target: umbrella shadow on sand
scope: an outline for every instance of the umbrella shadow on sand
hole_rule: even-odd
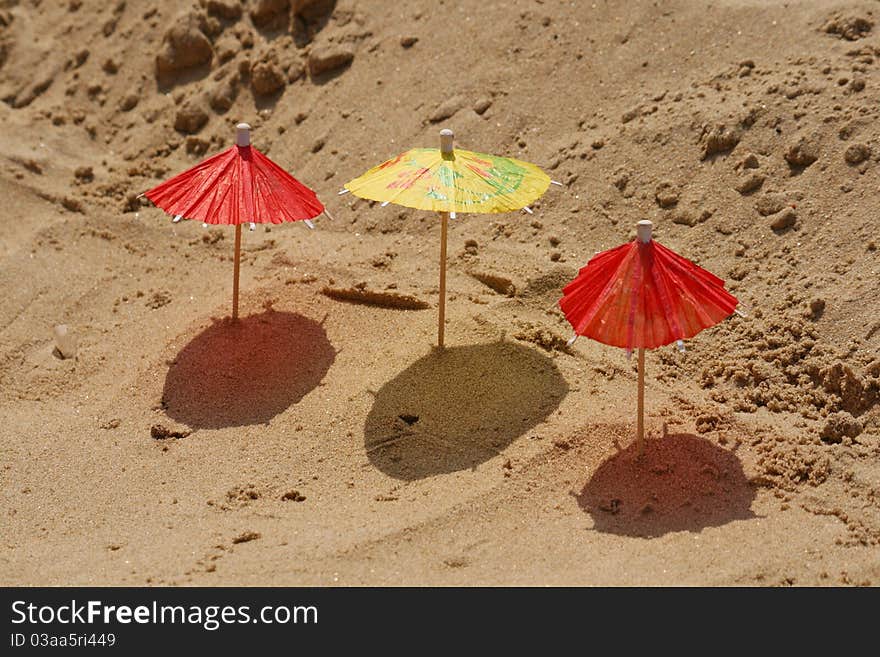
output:
[[[365,423],[365,448],[370,461],[382,472],[401,480],[412,480],[473,468],[498,454],[514,440],[545,420],[558,406],[569,390],[567,384],[552,360],[533,349],[510,342],[494,343],[435,349],[409,366],[375,393],[375,401]]]
[[[644,457],[638,458],[638,448],[635,442],[602,463],[577,498],[579,506],[594,519],[594,530],[613,534],[651,538],[678,531],[698,532],[704,528],[720,526],[736,520],[756,518],[750,507],[757,493],[745,476],[741,462],[733,452],[718,446],[706,439],[690,434],[671,434],[662,438],[646,440]]]
[[[163,393],[163,403],[167,416],[195,428],[217,428],[265,423],[300,400],[321,382],[336,357],[336,352],[328,339],[322,324],[298,314],[268,310],[236,321],[228,319],[217,321],[192,339],[178,354],[167,373]]]

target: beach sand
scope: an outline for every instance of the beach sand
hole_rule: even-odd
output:
[[[879,585],[880,573],[880,265],[876,202],[880,179],[880,3],[874,1],[458,2],[351,0],[288,3],[0,0],[0,194],[4,203],[0,257],[0,584],[13,585]],[[647,454],[638,460],[635,444],[636,359],[585,338],[566,348],[571,329],[556,307],[562,288],[595,253],[633,238],[636,220],[652,219],[657,240],[724,278],[746,312],[690,339],[684,355],[671,346],[647,353]],[[345,182],[411,146],[436,146],[441,127],[453,128],[459,147],[534,161],[558,181],[528,214],[460,215],[449,228],[447,350],[436,350],[439,220],[432,214],[335,195]],[[334,217],[311,231],[299,222],[244,231],[240,323],[231,322],[232,228],[176,223],[136,195],[232,143],[238,121],[251,123],[253,144],[318,193]],[[54,353],[53,326],[67,324],[80,342],[75,359]]]

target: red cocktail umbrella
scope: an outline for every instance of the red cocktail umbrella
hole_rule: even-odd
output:
[[[583,335],[609,345],[638,350],[638,415],[637,434],[641,452],[643,448],[644,351],[694,336],[702,330],[718,323],[735,312],[738,301],[724,287],[724,281],[651,239],[652,225],[651,221],[639,221],[637,229],[637,238],[631,242],[595,255],[572,282],[565,287],[559,305],[574,329],[577,336]]]
[[[241,232],[242,224],[293,222],[303,220],[309,227],[313,227],[309,220],[326,211],[314,192],[302,184],[258,150],[250,145],[250,126],[245,123],[237,124],[236,144],[144,193],[157,206],[174,216],[174,223],[184,218],[199,220],[207,224],[235,225],[235,244],[233,298],[233,318],[238,318],[238,298]]]

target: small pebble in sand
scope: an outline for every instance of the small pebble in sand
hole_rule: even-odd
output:
[[[199,155],[204,155],[207,151],[210,145],[210,143],[206,140],[196,136],[190,136],[186,138],[185,149],[188,154]]]
[[[278,21],[289,12],[289,0],[255,0],[250,10],[251,18],[254,24],[259,27],[264,27]]]
[[[290,490],[281,496],[282,501],[289,501],[302,502],[306,500],[306,497],[297,490]]]
[[[787,208],[773,216],[770,226],[775,232],[782,232],[794,226],[797,220],[797,214],[793,208]]]
[[[151,437],[156,440],[163,440],[171,438],[176,439],[186,438],[192,432],[187,429],[181,428],[170,428],[160,424],[155,424],[151,426],[150,433]]]
[[[692,227],[707,220],[712,217],[715,211],[708,209],[699,210],[692,208],[684,208],[676,211],[672,216],[672,222],[676,224]]]
[[[181,133],[190,134],[198,132],[208,122],[209,116],[202,108],[195,104],[187,103],[180,108],[175,116],[174,129]]]
[[[829,416],[819,436],[823,442],[833,444],[841,443],[845,437],[850,438],[854,438],[861,434],[863,430],[861,422],[846,411],[839,411]]]
[[[741,136],[739,130],[730,128],[722,124],[718,124],[710,128],[704,128],[701,138],[703,149],[702,159],[706,159],[713,156],[729,152],[739,143]]]
[[[852,41],[858,40],[870,33],[873,27],[873,22],[867,18],[861,16],[845,15],[839,15],[835,14],[830,17],[823,27],[823,31],[829,34],[835,35],[840,38]]]
[[[776,193],[766,193],[758,198],[755,204],[756,209],[761,216],[768,216],[780,212],[788,203],[788,197],[782,194]]]
[[[81,166],[76,168],[74,172],[74,176],[77,181],[84,182],[91,182],[94,178],[94,174],[92,166]]]
[[[804,168],[809,166],[817,160],[819,156],[817,146],[805,140],[801,140],[789,147],[784,156],[786,161],[793,167],[800,168]]]
[[[208,101],[211,108],[216,112],[221,113],[229,110],[232,106],[237,96],[239,85],[238,86],[239,77],[234,75],[216,84],[213,88],[208,91]]]
[[[859,143],[849,145],[844,153],[844,158],[847,163],[851,165],[856,165],[868,159],[871,155],[871,149],[867,144]]]
[[[658,205],[662,208],[668,208],[673,207],[679,202],[680,193],[673,183],[666,181],[659,184],[655,193],[655,198]]]
[[[261,538],[261,534],[257,532],[249,531],[241,534],[232,539],[232,544],[239,544],[248,542],[256,540]]]
[[[473,109],[478,115],[482,115],[491,107],[492,103],[491,99],[486,98],[482,98],[476,102]]]
[[[118,106],[121,111],[126,112],[130,111],[136,107],[138,103],[140,98],[138,94],[133,93],[129,93],[122,98],[119,102]]]
[[[464,103],[462,96],[454,96],[447,99],[430,115],[429,120],[432,123],[436,123],[450,118],[461,109]]]
[[[235,20],[241,17],[242,11],[241,4],[235,0],[207,0],[206,8],[210,16],[211,15],[230,20]]]
[[[765,180],[765,176],[755,173],[753,173],[741,180],[735,187],[735,188],[740,194],[747,195],[759,189],[763,184]]]
[[[199,17],[193,13],[176,18],[170,26],[163,39],[163,47],[156,58],[156,70],[161,75],[166,75],[190,68],[209,64],[213,56],[212,46],[208,38],[201,30]]]
[[[352,62],[354,58],[354,52],[350,47],[343,45],[329,44],[317,47],[311,50],[308,57],[308,67],[310,75],[314,77],[340,69],[349,66]]]
[[[61,205],[68,211],[81,213],[84,211],[84,207],[82,201],[76,198],[68,196],[66,196],[61,199]]]
[[[252,66],[250,73],[252,89],[257,96],[267,96],[275,93],[282,89],[285,85],[285,78],[279,66],[274,61],[268,60],[255,62]]]
[[[743,169],[754,169],[759,168],[759,161],[756,155],[752,153],[748,155],[739,163],[739,167]]]

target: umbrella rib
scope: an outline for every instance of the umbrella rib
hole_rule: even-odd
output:
[[[665,311],[662,316],[671,331],[674,338],[679,339],[686,337],[673,311],[672,297],[666,284],[666,270],[661,271],[660,267],[653,267],[651,273],[653,281]]]
[[[243,223],[251,221],[256,221],[257,208],[256,203],[258,196],[254,187],[253,162],[254,162],[253,147],[247,147],[250,149],[249,158],[240,157],[239,168],[240,169],[241,181],[240,186],[242,193],[243,208],[247,214],[243,221],[241,217],[237,218],[236,223]]]
[[[257,195],[260,200],[261,211],[260,215],[264,220],[274,224],[281,223],[285,218],[294,221],[298,221],[304,219],[299,217],[294,218],[293,214],[288,208],[288,204],[274,187],[268,173],[257,167],[254,172],[254,179],[255,187],[261,192]],[[277,215],[281,215],[280,219]]]
[[[633,281],[629,312],[627,320],[627,329],[626,348],[630,350],[634,347],[635,321],[636,307],[641,299],[643,291],[642,286],[644,283],[644,269],[642,261],[642,248],[648,249],[648,245],[643,246],[640,242],[636,241],[635,260],[635,265],[633,275]],[[639,348],[645,345],[638,344]],[[644,342],[643,338],[640,342]]]
[[[270,205],[269,200],[274,196],[274,191],[268,184],[264,190],[264,175],[257,163],[255,157],[253,157],[251,167],[251,174],[252,184],[254,191],[254,212],[251,221],[256,222],[264,223],[268,221],[272,223],[277,223],[273,214],[270,210]]]
[[[587,302],[588,309],[576,329],[576,333],[583,333],[589,323],[593,321],[600,311],[604,309],[607,301],[611,295],[616,284],[620,278],[621,274],[625,274],[625,270],[633,254],[632,249],[633,243],[630,243],[627,252],[621,259],[617,265],[612,276],[610,276],[600,292],[592,303]],[[589,272],[590,266],[595,266],[595,257],[584,269]]]
[[[518,210],[528,206],[532,202],[543,194],[549,186],[549,177],[542,173],[547,178],[546,185],[538,185],[537,180],[534,188],[529,184],[533,178],[537,178],[531,170],[532,165],[512,158],[501,158],[487,154],[465,151],[460,153],[464,167],[477,174],[477,182],[484,188],[483,193],[501,201],[504,211]],[[496,165],[496,160],[506,159],[522,169],[522,174],[515,186],[502,179],[493,184],[490,180],[479,173],[480,168],[473,160],[485,161],[490,163],[493,170]],[[526,198],[521,202],[516,200],[514,193],[525,189]],[[543,190],[538,188],[543,186]]]
[[[432,149],[411,149],[392,158],[369,170],[360,176],[346,183],[345,188],[349,191],[369,200],[380,201],[385,200],[380,198],[375,198],[376,195],[369,196],[361,189],[372,183],[376,183],[386,185],[387,190],[387,183],[396,179],[399,175],[392,166],[401,162],[408,156],[414,158],[414,153],[423,150],[434,150]]]
[[[396,188],[392,194],[390,199],[386,199],[389,202],[397,204],[397,199],[415,185],[417,181],[421,180],[423,176],[434,173],[433,167],[437,166],[437,162],[431,166],[427,167],[423,167],[423,170],[417,174],[413,180],[408,186]],[[441,209],[437,211],[449,211],[447,210]],[[443,161],[441,156],[440,163]],[[439,149],[437,153],[439,157]]]
[[[692,292],[689,285],[684,281],[685,276],[690,281],[703,287],[707,293],[712,290],[711,286],[692,275],[679,263],[668,257],[669,262],[666,270],[669,277],[676,283],[675,288],[678,290],[680,298],[687,301],[693,309],[696,314],[700,324],[698,331],[714,324],[712,317],[705,309],[702,303],[698,303]]]
[[[205,226],[223,224],[240,225],[249,222],[270,220],[274,223],[315,217],[325,209],[315,193],[253,147],[240,147],[236,145],[221,151],[144,193],[155,205],[178,220],[182,217],[202,221]]]
[[[490,213],[512,211],[527,206],[544,193],[549,185],[550,177],[534,165],[511,158],[505,158],[456,149],[453,161],[442,158],[438,149],[411,149],[346,183],[345,188],[363,198],[431,211]],[[436,186],[424,180],[430,176],[438,177]],[[414,174],[406,169],[419,166],[422,170]],[[451,173],[451,178],[438,175],[440,170]]]
[[[222,151],[199,164],[149,190],[144,193],[150,200],[170,214],[182,214],[178,211],[192,185],[190,179],[202,177],[209,171],[212,166],[218,162],[222,162],[227,151]]]
[[[724,281],[654,241],[645,244],[636,240],[596,255],[580,271],[577,277],[565,286],[559,305],[578,335],[584,335],[603,343],[626,348],[652,348],[689,337],[721,321],[735,311],[737,300],[724,287]]]
[[[201,183],[198,196],[189,204],[189,212],[194,212],[209,195],[213,195],[217,186],[217,181],[223,179],[235,165],[235,155],[233,152],[230,158],[224,160],[220,166],[214,171],[212,176],[207,176]],[[215,220],[216,214],[213,213],[202,217],[203,221],[210,223],[219,223]]]
[[[210,191],[210,199],[208,202],[208,208],[203,214],[208,217],[216,217],[223,205],[223,202],[229,190],[230,185],[223,185],[216,183],[205,189],[206,194],[205,198],[207,198],[207,192]]]
[[[216,189],[212,197],[213,200],[210,209],[210,216],[215,216],[220,207],[222,207],[230,191],[231,185],[227,185],[222,189]]]
[[[266,197],[274,201],[275,208],[265,208],[272,216],[271,223],[279,223],[282,221],[276,219],[273,213],[275,209],[289,221],[297,221],[314,218],[324,211],[324,207],[317,198],[314,192],[262,153],[254,149],[255,172],[257,179],[262,181],[266,191]],[[297,209],[303,211],[306,216],[302,217],[296,215],[289,210],[290,201],[283,197],[281,185],[276,184],[277,180],[269,175],[270,171],[289,185],[291,189],[296,195]]]
[[[199,218],[195,211],[201,204],[204,199],[212,190],[216,183],[226,172],[229,167],[234,161],[234,155],[229,148],[226,151],[233,157],[223,158],[219,159],[219,164],[214,170],[208,169],[208,173],[199,183],[197,195],[187,204],[181,213],[188,218]],[[213,223],[210,217],[200,217],[205,223]]]

